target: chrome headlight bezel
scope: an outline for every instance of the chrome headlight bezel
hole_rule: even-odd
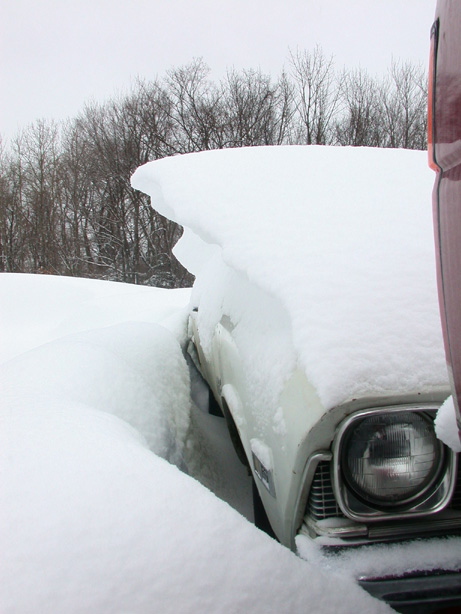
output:
[[[438,408],[434,406],[401,406],[373,408],[356,412],[345,419],[341,424],[336,434],[333,445],[333,485],[338,503],[345,516],[357,521],[388,520],[436,513],[445,507],[449,502],[455,486],[457,456],[453,451],[440,444],[440,451],[438,464],[430,481],[422,486],[418,492],[399,503],[371,501],[362,497],[349,485],[342,461],[345,448],[353,430],[366,418],[374,416],[385,415],[390,417],[403,412],[415,412],[425,419],[432,420]]]

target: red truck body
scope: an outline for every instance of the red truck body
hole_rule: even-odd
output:
[[[429,109],[428,122],[429,144],[429,163],[437,173],[433,194],[433,205],[439,298],[447,361],[457,418],[458,428],[461,432],[461,210],[461,0],[438,0],[435,19],[431,35],[431,55],[429,81]]]

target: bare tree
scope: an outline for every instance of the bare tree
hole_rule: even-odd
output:
[[[38,120],[27,128],[23,133],[21,139],[21,205],[22,216],[27,228],[28,249],[31,260],[31,267],[34,272],[41,271],[58,272],[60,267],[57,229],[59,221],[55,204],[59,199],[59,182],[58,178],[59,156],[58,127],[56,123]]]
[[[174,222],[164,219],[149,206],[149,198],[130,188],[130,177],[136,168],[147,161],[150,153],[159,148],[167,145],[166,133],[162,139],[158,129],[153,130],[145,105],[166,121],[165,109],[152,109],[158,98],[151,99],[147,96],[148,90],[143,88],[141,98],[135,92],[126,97],[99,107],[88,107],[80,120],[79,129],[86,141],[86,157],[90,163],[93,193],[90,210],[86,211],[86,219],[92,235],[92,266],[100,268],[100,274],[106,277],[134,283],[146,283],[169,286],[182,283],[187,279],[185,272],[171,253],[174,243],[169,244],[170,236],[179,237],[181,230]],[[154,88],[154,94],[159,94],[158,89]]]
[[[335,134],[336,142],[340,145],[365,146],[380,147],[383,143],[382,131],[380,121],[381,112],[380,108],[379,89],[375,80],[370,77],[366,71],[361,70],[344,71],[341,80],[340,92],[342,113],[336,122]]]
[[[210,68],[200,59],[196,59],[189,65],[171,70],[167,74],[167,84],[172,103],[171,112],[171,118],[174,124],[174,144],[176,153],[182,153],[220,148],[225,144],[220,123],[221,111],[221,96],[219,90],[208,78]]]
[[[62,254],[62,260],[63,272],[68,275],[93,276],[97,273],[96,261],[97,257],[94,247],[94,234],[91,224],[92,213],[95,209],[94,168],[89,152],[88,144],[78,120],[66,122],[62,129],[62,151],[60,162],[61,199],[59,204],[60,216],[60,243]]]
[[[296,117],[298,124],[298,142],[306,144],[327,144],[331,142],[331,132],[333,119],[338,110],[339,92],[332,57],[326,58],[318,45],[312,53],[307,51],[290,53],[291,75],[294,81]]]
[[[313,51],[291,53],[290,70],[274,80],[259,70],[230,71],[217,85],[209,79],[209,69],[202,59],[169,71],[163,80],[138,81],[129,92],[102,105],[87,105],[78,117],[62,125],[38,120],[17,136],[5,151],[0,140],[0,271],[53,272],[172,287],[191,284],[192,278],[173,257],[172,250],[182,231],[178,225],[163,217],[150,206],[148,197],[130,188],[130,176],[137,167],[150,160],[180,153],[227,147],[290,144],[326,144],[426,148],[426,77],[423,70],[410,64],[393,63],[385,80],[373,79],[363,70],[335,72],[333,58],[327,58],[317,46]]]
[[[126,118],[132,117],[132,122],[140,124],[139,135],[140,159],[144,162],[172,155],[177,152],[174,147],[175,137],[175,123],[173,119],[174,110],[172,97],[166,88],[157,81],[149,82],[138,80],[131,96],[124,103]]]
[[[21,271],[25,263],[25,248],[26,244],[25,233],[25,225],[22,220],[21,205],[21,161],[20,156],[14,157],[6,153],[2,143],[0,140],[0,271]]]
[[[259,71],[247,70],[240,72],[234,70],[227,73],[225,81],[221,84],[223,105],[223,118],[225,133],[225,146],[232,147],[281,144],[285,130],[287,111],[285,107],[287,100],[283,95],[282,87],[277,84],[272,84],[270,77],[263,74]]]
[[[393,148],[424,149],[428,146],[426,137],[427,129],[427,76],[421,67],[406,63],[393,62],[387,78],[379,90],[379,95],[382,108],[380,121],[385,135],[385,141],[384,146]]]

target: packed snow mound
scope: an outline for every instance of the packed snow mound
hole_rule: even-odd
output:
[[[136,170],[131,185],[151,195],[154,208],[189,229],[175,253],[198,276],[209,267],[209,262],[220,258],[267,294],[278,299],[288,315],[298,360],[327,408],[357,396],[414,392],[448,385],[437,298],[431,208],[433,177],[424,152],[385,149],[296,146],[251,148],[202,152],[153,161]]]
[[[0,366],[2,397],[0,407],[0,550],[2,554],[0,589],[2,614],[50,612],[114,614],[241,613],[311,613],[390,612],[388,606],[369,597],[351,578],[335,577],[332,591],[332,574],[314,568],[263,534],[222,501],[152,451],[179,463],[189,416],[190,397],[187,368],[174,329],[181,337],[187,316],[184,306],[189,294],[148,288],[141,292],[134,286],[95,281],[1,274],[2,328],[11,332],[5,355],[11,357]]]
[[[1,274],[0,279],[0,363],[49,341],[61,338],[68,334],[90,330],[126,322],[160,323],[181,337],[181,329],[186,320],[185,309],[190,299],[190,289],[169,290],[122,283],[78,278],[27,274]]]
[[[156,324],[131,322],[73,334],[33,349],[5,363],[1,368],[2,403],[19,413],[26,407],[34,407],[37,411],[47,407],[60,405],[65,409],[69,399],[76,404],[97,409],[119,417],[136,429],[153,452],[175,464],[181,465],[183,448],[189,423],[190,396],[189,371],[180,346],[171,332]]]
[[[0,278],[1,311],[0,328],[3,364],[0,373],[2,404],[19,413],[26,407],[43,408],[60,405],[65,409],[68,401],[115,415],[134,427],[152,451],[173,463],[181,465],[183,461],[183,450],[189,423],[190,395],[189,373],[180,343],[185,334],[190,290],[174,291],[110,282],[61,277],[36,275],[2,274]]]
[[[461,452],[461,440],[456,418],[456,412],[453,397],[449,396],[439,409],[435,422],[437,437],[456,452]]]
[[[95,410],[68,403],[66,409],[51,407],[37,412],[34,408],[1,414],[0,451],[2,468],[0,542],[2,557],[0,587],[3,614],[49,612],[114,614],[131,613],[194,614],[198,612],[229,613],[311,613],[390,612],[390,608],[368,596],[352,580],[336,577],[331,591],[331,575],[315,569],[256,529],[237,513],[193,480],[146,449],[135,432],[117,418]]]

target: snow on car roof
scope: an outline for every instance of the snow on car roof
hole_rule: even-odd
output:
[[[359,396],[420,391],[446,385],[447,379],[437,299],[431,208],[433,175],[428,168],[426,152],[383,149],[308,146],[285,146],[232,149],[189,154],[151,162],[138,169],[132,179],[133,186],[151,195],[153,208],[191,230],[205,242],[220,245],[224,262],[237,271],[244,272],[250,281],[281,301],[290,318],[294,345],[300,364],[315,387],[325,407]]]

